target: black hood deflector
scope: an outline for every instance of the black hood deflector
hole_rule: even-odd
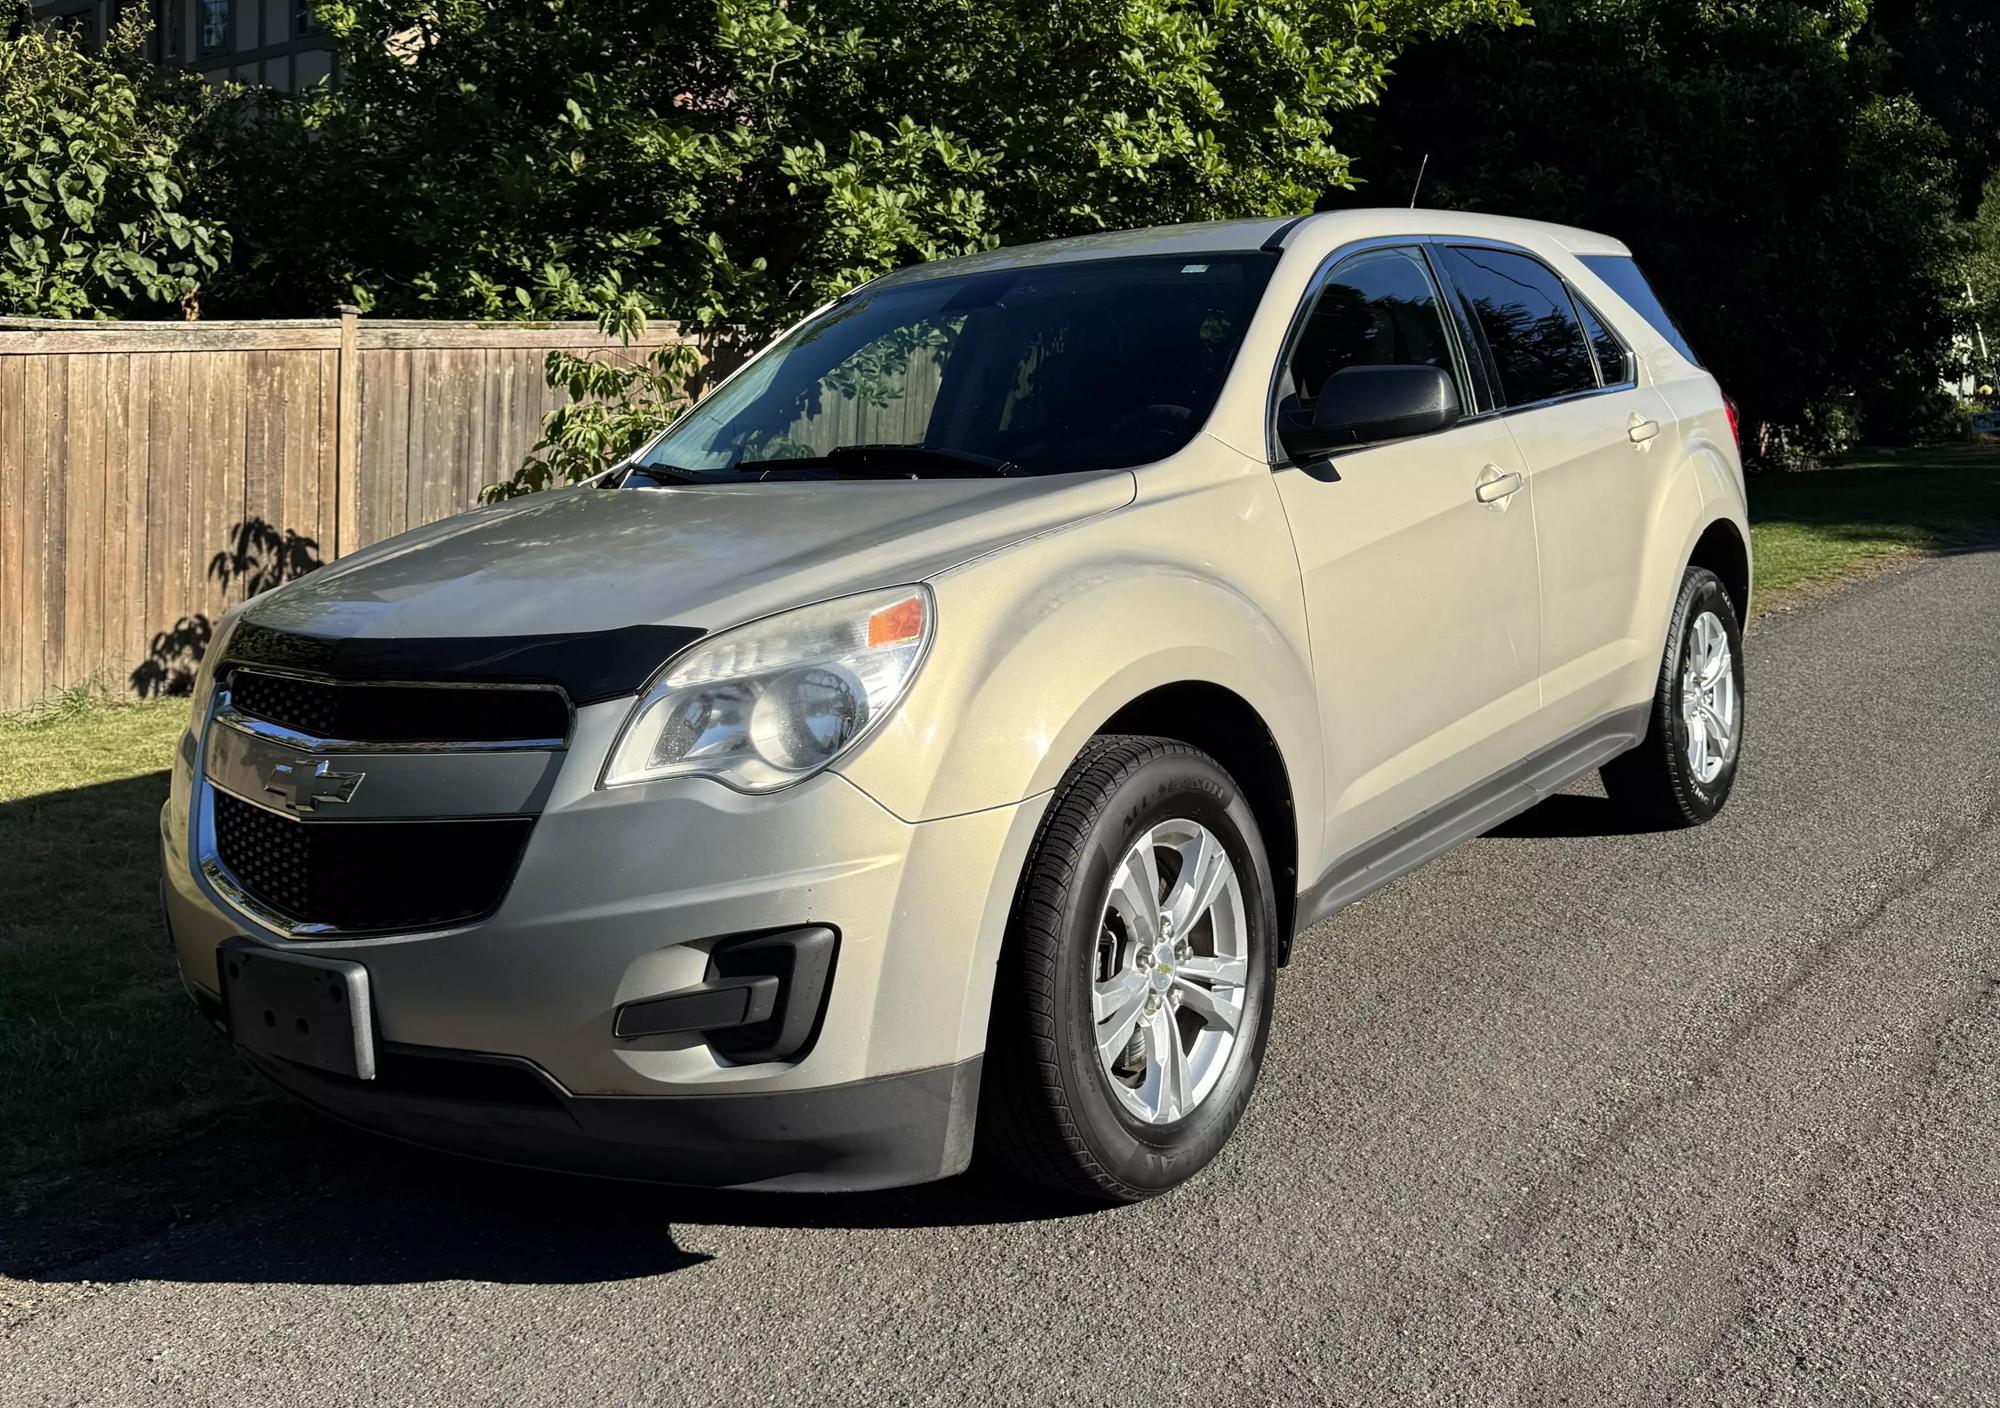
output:
[[[597,631],[560,634],[426,638],[327,637],[283,631],[243,621],[231,635],[220,664],[261,665],[319,675],[338,680],[461,683],[545,683],[559,685],[576,707],[637,693],[664,663],[705,633],[694,627],[642,624]]]

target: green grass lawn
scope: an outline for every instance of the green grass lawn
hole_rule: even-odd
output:
[[[72,704],[34,720],[0,721],[0,1158],[0,1188],[49,1190],[89,1165],[133,1168],[135,1162],[163,1157],[224,1110],[251,1106],[250,1123],[267,1132],[287,1122],[221,1042],[198,1020],[174,973],[157,910],[157,813],[167,794],[167,763],[186,713],[180,700],[116,707]],[[1859,457],[1818,472],[1757,476],[1750,486],[1760,599],[1769,603],[1893,557],[2000,539],[2000,450],[1957,447],[1878,458]],[[132,1197],[158,1197],[151,1185]]]
[[[1906,451],[1891,455],[1854,455],[1821,470],[1753,476],[1748,482],[1757,592],[1762,606],[1776,605],[1800,591],[1861,572],[1885,560],[2000,539],[2000,447],[1965,445]]]
[[[0,1187],[19,1189],[25,1181],[77,1165],[136,1156],[243,1097],[251,1088],[248,1075],[197,1017],[175,974],[158,911],[157,815],[168,791],[167,761],[187,715],[184,701],[171,700],[115,708],[72,704],[35,721],[0,722],[0,1029]]]

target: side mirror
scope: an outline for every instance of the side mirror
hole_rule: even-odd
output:
[[[1295,458],[1303,458],[1348,446],[1374,443],[1444,430],[1457,423],[1463,413],[1455,382],[1445,370],[1429,365],[1358,365],[1347,367],[1327,379],[1318,395],[1310,425],[1285,425],[1280,432],[1285,448]]]

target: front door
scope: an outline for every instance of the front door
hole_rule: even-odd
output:
[[[1275,476],[1299,554],[1326,745],[1329,816],[1325,857],[1335,865],[1393,829],[1505,769],[1525,754],[1538,703],[1538,580],[1531,481],[1504,421],[1476,416],[1443,432],[1360,448],[1307,464],[1280,464]],[[1278,372],[1279,416],[1310,414],[1310,393],[1347,365],[1430,364],[1452,372],[1469,415],[1476,411],[1462,356],[1422,247],[1370,248],[1346,257],[1321,279]]]

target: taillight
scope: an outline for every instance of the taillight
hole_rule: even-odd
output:
[[[1728,423],[1740,457],[1742,452],[1739,408],[1737,402],[1725,392],[1723,398]]]

